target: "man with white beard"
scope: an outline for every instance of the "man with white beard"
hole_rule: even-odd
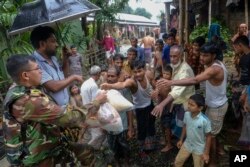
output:
[[[176,124],[173,131],[175,136],[180,137],[182,128],[184,124],[183,123],[184,114],[186,110],[189,97],[195,93],[195,91],[194,86],[185,86],[187,87],[179,86],[173,86],[170,93],[168,95],[161,103],[156,106],[152,112],[152,116],[153,115],[157,117],[160,117],[166,113],[163,112],[172,112],[172,119],[175,119]],[[183,60],[183,48],[180,46],[175,45],[171,47],[170,52],[170,59],[171,65],[173,69],[172,78],[172,80],[178,80],[186,78],[194,77],[194,75],[193,71],[189,65]],[[163,79],[162,79],[157,82],[157,88],[158,86],[160,91],[162,89],[160,88],[165,86],[161,83],[165,80]],[[172,103],[173,102],[172,110],[169,111],[164,109],[168,104]]]

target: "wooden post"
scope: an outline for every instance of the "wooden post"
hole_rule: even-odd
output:
[[[185,36],[184,40],[185,38],[184,44],[187,44],[189,41],[189,8],[188,10],[189,6],[189,0],[185,0],[185,29],[184,27],[185,32]]]
[[[167,23],[166,27],[166,31],[169,32],[170,22],[170,3],[166,2],[165,3],[165,9],[166,23]]]
[[[208,15],[208,20],[209,24],[208,22],[209,28],[211,24],[211,10],[212,4],[212,0],[209,0],[209,4]]]
[[[245,22],[247,25],[247,27],[249,22],[248,17],[248,0],[245,0]]]
[[[179,23],[179,45],[182,45],[183,43],[183,1],[181,0],[179,0],[179,17],[178,15]]]

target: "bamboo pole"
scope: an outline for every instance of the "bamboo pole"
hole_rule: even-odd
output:
[[[183,43],[183,1],[181,0],[179,0],[179,18],[178,16],[179,20],[179,44],[182,45]]]
[[[247,25],[248,27],[248,21],[249,23],[248,16],[248,0],[245,0],[245,22]]]
[[[170,4],[171,3],[165,2],[165,7],[166,19],[166,23],[167,23],[166,27],[166,31],[169,32],[170,20]]]
[[[208,15],[209,26],[210,28],[211,22],[211,10],[212,4],[212,0],[209,0],[209,4]]]
[[[185,0],[185,29],[184,27],[185,33],[185,42],[183,43],[188,43],[189,41],[189,8],[188,10],[189,6],[189,0]]]

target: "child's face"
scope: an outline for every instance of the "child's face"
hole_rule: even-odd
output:
[[[198,43],[193,43],[192,47],[194,51],[199,51],[199,47],[200,48]]]
[[[71,93],[74,94],[78,94],[79,93],[79,89],[75,84],[71,89]]]
[[[171,76],[171,72],[167,71],[163,71],[162,74],[163,74],[163,78],[167,80],[171,80],[172,74]]]
[[[202,107],[198,106],[194,100],[190,99],[188,101],[188,111],[190,111],[192,113],[196,113],[201,111],[202,109]]]

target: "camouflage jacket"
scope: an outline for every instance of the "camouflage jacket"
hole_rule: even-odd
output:
[[[84,111],[94,109],[96,110],[99,105],[96,101],[81,110],[73,109],[73,107],[69,106],[62,108],[46,95],[37,89],[29,89],[22,86],[15,86],[9,90],[4,101],[3,127],[6,150],[6,155],[9,162],[14,165],[34,166],[43,160],[49,157],[58,155],[62,149],[59,147],[64,147],[60,139],[61,139],[60,127],[80,127],[85,119]],[[23,153],[24,147],[23,137],[21,133],[21,125],[23,125],[26,124],[25,133],[25,143],[28,153],[22,158],[19,157]]]

